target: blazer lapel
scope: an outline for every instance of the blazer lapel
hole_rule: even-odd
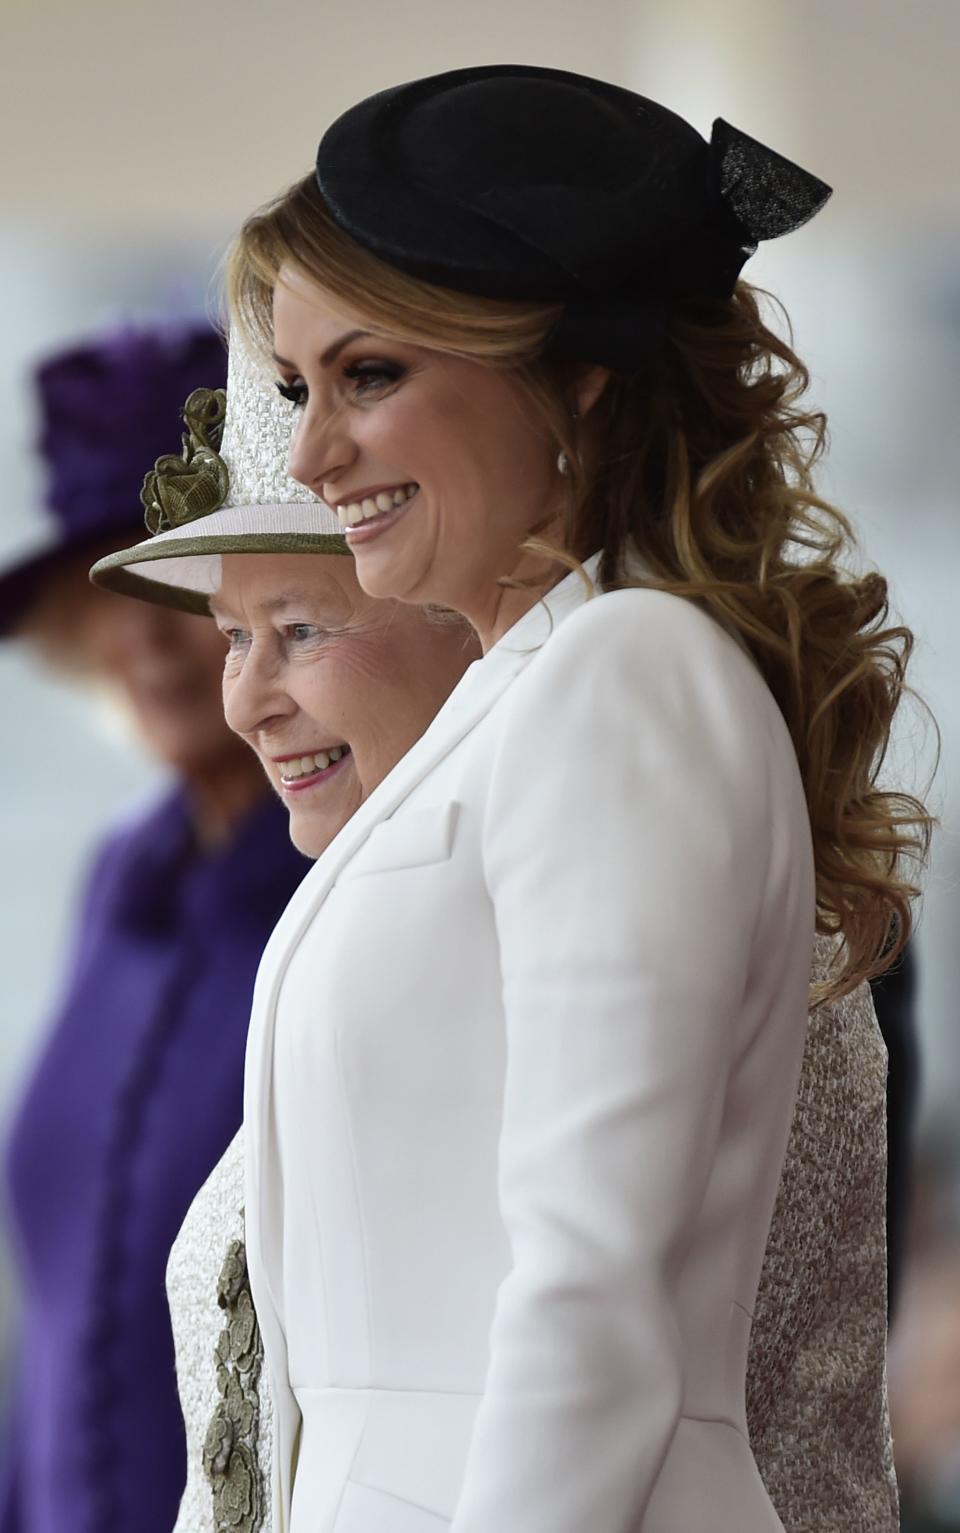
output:
[[[285,1339],[278,1294],[274,1293],[264,1252],[280,1249],[282,1212],[280,1169],[269,1150],[274,1141],[272,1067],[277,1000],[290,958],[340,873],[379,822],[390,816],[422,779],[484,718],[517,675],[521,673],[562,619],[585,602],[589,593],[580,575],[570,575],[529,612],[482,658],[471,666],[423,736],[359,808],[307,874],[285,910],[264,952],[255,987],[247,1044],[244,1095],[245,1190],[247,1260],[266,1356],[278,1398],[278,1423],[296,1420],[296,1403],[283,1382],[287,1376]],[[278,1424],[277,1458],[281,1507],[289,1507],[289,1432]],[[591,558],[584,566],[592,576],[598,561]],[[278,1522],[278,1533],[283,1533],[285,1522]]]

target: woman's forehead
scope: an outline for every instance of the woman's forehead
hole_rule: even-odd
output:
[[[282,329],[288,319],[298,330],[308,323],[313,339],[327,336],[332,342],[342,331],[367,329],[366,317],[337,299],[301,268],[291,263],[285,263],[279,270],[273,295],[274,329]]]
[[[235,554],[223,555],[220,587],[210,598],[210,606],[215,616],[223,616],[238,607],[269,617],[280,611],[297,608],[313,612],[326,611],[340,613],[353,606],[360,591],[352,561],[340,555],[310,554]]]
[[[333,360],[342,348],[358,337],[403,344],[412,344],[366,313],[339,300],[299,267],[289,264],[281,267],[273,292],[273,311],[274,359],[281,365],[298,364],[305,349],[325,365]],[[420,342],[417,349],[430,350]]]

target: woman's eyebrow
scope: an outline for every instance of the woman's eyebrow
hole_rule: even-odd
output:
[[[325,367],[330,365],[347,345],[354,340],[368,337],[371,333],[360,330],[348,331],[322,353],[319,359],[321,366]],[[274,351],[273,359],[278,365],[291,371],[296,371],[296,365],[288,359],[282,357]]]
[[[344,593],[331,582],[332,589],[326,589],[326,581],[321,578],[317,587],[300,589],[292,588],[258,604],[259,610],[271,617],[280,612],[288,611],[299,612],[304,620],[323,623],[336,623],[344,620],[349,609]]]
[[[330,580],[318,572],[317,585],[312,587],[289,588],[254,602],[255,615],[271,616],[286,609],[309,609],[304,615],[322,621],[342,620],[346,603],[343,592]],[[220,603],[215,592],[207,600],[214,619],[238,622],[235,613]]]
[[[208,599],[208,606],[211,614],[216,621],[228,621],[232,620],[229,611],[217,602],[215,595],[211,595]]]
[[[317,592],[311,592],[305,589],[290,589],[264,601],[259,604],[262,610],[271,614],[283,608],[311,605],[317,601]]]

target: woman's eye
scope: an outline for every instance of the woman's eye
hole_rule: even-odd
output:
[[[349,364],[343,371],[344,377],[354,384],[354,397],[361,397],[374,392],[379,392],[397,383],[404,375],[406,369],[399,364],[374,360]]]
[[[277,381],[276,386],[278,391],[283,398],[289,401],[298,408],[306,404],[308,393],[306,385],[302,382],[287,384],[281,381]]]
[[[250,636],[247,631],[239,628],[220,629],[227,644],[228,654],[233,654],[245,647],[249,644]]]
[[[314,625],[304,623],[290,624],[286,632],[293,642],[306,642],[318,637],[319,631]]]

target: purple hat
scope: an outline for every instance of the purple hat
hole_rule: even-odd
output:
[[[116,536],[118,547],[143,528],[139,491],[146,471],[168,450],[180,427],[183,399],[197,387],[221,388],[226,382],[226,351],[222,338],[205,322],[180,322],[144,327],[125,327],[58,353],[36,368],[35,378],[41,421],[38,448],[49,473],[45,496],[49,534],[35,552],[0,573],[0,637],[11,635],[39,594],[47,576],[63,562]]]

